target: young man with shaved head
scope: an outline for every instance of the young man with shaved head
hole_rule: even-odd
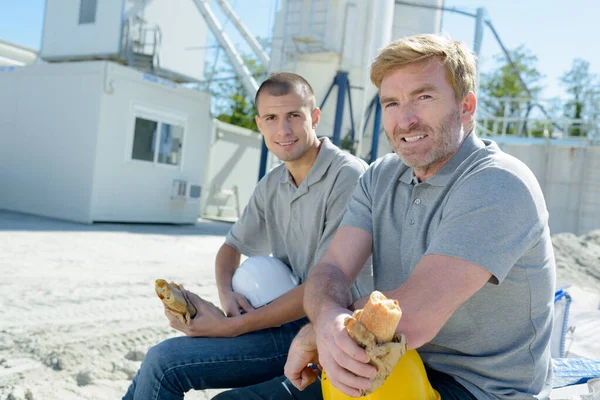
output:
[[[306,280],[311,268],[325,252],[342,218],[357,181],[367,167],[363,161],[337,148],[326,138],[318,139],[316,132],[320,119],[320,111],[316,106],[313,90],[308,82],[299,75],[291,73],[277,73],[263,82],[256,94],[255,103],[258,112],[256,122],[268,148],[283,163],[273,169],[258,183],[244,212],[229,232],[217,255],[215,264],[216,278],[221,305],[227,317],[204,306],[193,293],[187,292],[188,298],[199,311],[188,327],[166,311],[171,326],[186,335],[169,339],[150,349],[124,399],[157,400],[182,400],[186,391],[253,385],[282,375],[290,344],[299,329],[308,322],[302,305]],[[231,281],[242,256],[271,255],[287,264],[302,284],[262,308],[253,309],[246,298],[233,291]],[[357,299],[367,294],[372,285],[371,269],[365,268],[362,276],[352,285],[353,295]]]

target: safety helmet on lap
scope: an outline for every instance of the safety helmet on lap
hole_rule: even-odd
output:
[[[367,400],[389,400],[393,399],[412,400],[441,400],[439,393],[432,388],[428,380],[424,366],[420,357],[416,350],[408,350],[400,359],[382,386],[370,394],[359,398]],[[345,394],[333,386],[327,377],[325,371],[323,371],[322,382],[322,391],[324,400],[352,400],[356,399]]]
[[[253,307],[257,308],[269,303],[298,286],[298,280],[287,265],[278,259],[270,256],[254,256],[247,259],[238,267],[232,279],[232,283],[233,291],[246,297]]]

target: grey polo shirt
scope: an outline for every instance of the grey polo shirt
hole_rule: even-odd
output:
[[[358,158],[341,150],[331,143],[329,139],[324,138],[316,159],[305,180],[297,188],[284,163],[277,166],[261,179],[257,185],[247,206],[226,237],[226,243],[235,248],[239,252],[247,256],[267,255],[271,254],[289,265],[301,282],[305,282],[312,267],[324,254],[342,219],[348,202],[359,178],[367,168],[367,164]],[[368,268],[364,268],[353,290],[354,299],[367,295],[372,287],[370,263]]]
[[[373,266],[375,289],[390,290],[404,284],[423,255],[440,254],[460,258],[482,266],[492,274],[490,281],[456,311],[433,340],[419,349],[422,359],[433,368],[453,376],[479,399],[507,398],[516,399],[548,398],[552,375],[549,343],[552,325],[555,270],[553,250],[548,225],[548,214],[539,184],[530,170],[517,159],[502,152],[493,141],[479,139],[473,133],[466,138],[458,152],[429,180],[419,183],[413,180],[414,172],[393,153],[378,159],[360,179],[341,226],[357,227],[373,234]]]

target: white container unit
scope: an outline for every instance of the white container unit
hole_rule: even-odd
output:
[[[45,14],[40,55],[42,59],[49,61],[56,61],[89,58],[99,58],[116,57],[121,53],[124,6],[124,0],[46,0]]]
[[[0,192],[0,208],[15,211],[86,223],[103,221],[163,223],[196,223],[198,214],[205,161],[208,156],[211,131],[208,94],[179,87],[174,84],[107,61],[92,61],[75,63],[43,64],[18,68],[0,73],[0,87],[4,88],[0,101]]]
[[[115,61],[174,80],[183,82],[203,79],[207,26],[193,0],[46,0],[44,24],[40,55],[41,59],[51,62],[99,59]]]

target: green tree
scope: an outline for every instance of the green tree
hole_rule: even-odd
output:
[[[200,89],[207,91],[212,95],[211,112],[218,119],[222,121],[256,131],[258,130],[255,121],[256,110],[253,103],[254,99],[249,96],[241,82],[235,75],[235,71],[228,61],[219,59],[219,52],[216,59],[206,63],[205,70],[206,80],[200,84]],[[254,56],[247,54],[242,54],[242,57],[247,67],[254,78],[259,84],[266,78],[267,73],[265,68]]]
[[[590,65],[588,61],[578,58],[573,60],[571,69],[563,74],[560,79],[563,86],[569,98],[565,105],[564,112],[564,117],[578,120],[570,125],[569,135],[578,136],[585,135],[590,129],[589,123],[598,119],[600,111],[600,84],[596,75],[590,72]],[[584,123],[586,119],[588,123]]]
[[[537,57],[522,45],[509,51],[512,65],[503,53],[493,56],[499,67],[489,72],[481,74],[479,87],[482,112],[494,117],[524,118],[530,113],[540,92],[543,88],[541,82],[544,77],[537,69]],[[507,121],[507,134],[519,134],[524,127],[522,125]],[[489,121],[486,128],[493,131],[493,122]],[[499,125],[497,130],[502,132],[503,126]],[[522,84],[519,75],[523,81],[527,87]],[[507,97],[515,101],[506,101]]]

